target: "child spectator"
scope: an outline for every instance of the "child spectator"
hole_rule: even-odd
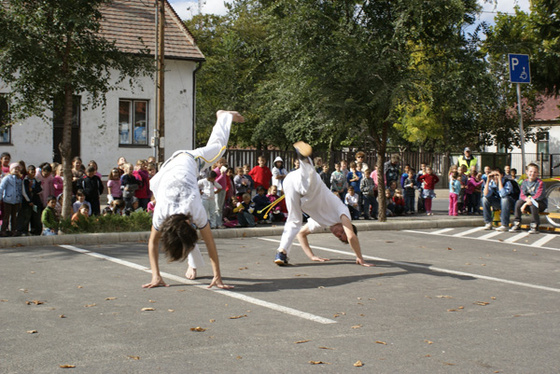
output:
[[[121,156],[118,160],[117,165],[117,167],[119,171],[120,176],[124,175],[125,173],[124,169],[124,165],[127,164],[126,158]]]
[[[224,202],[225,204],[225,201],[230,201],[232,197],[236,195],[235,187],[233,182],[234,174],[234,169],[231,167],[227,167],[226,172],[226,193]],[[223,206],[222,208],[222,217],[223,215]]]
[[[451,216],[458,216],[458,200],[460,192],[462,187],[460,182],[458,179],[459,175],[457,171],[453,171],[450,176],[449,187],[449,205],[448,214]]]
[[[331,175],[330,181],[331,191],[337,192],[339,197],[343,198],[344,193],[347,188],[347,180],[345,174],[341,170],[341,163],[335,163],[334,168],[335,166],[335,171]]]
[[[252,194],[252,192],[255,188],[254,180],[252,178],[249,174],[250,172],[250,168],[248,164],[244,164],[243,167],[243,174],[245,178],[249,180],[249,186],[247,192],[247,193]]]
[[[80,180],[85,176],[83,163],[82,162],[81,158],[77,156],[73,158],[72,163],[72,170],[71,168],[72,174],[72,193],[75,194],[78,189],[81,188],[79,184]]]
[[[266,158],[263,156],[258,156],[258,165],[253,168],[249,173],[252,178],[254,182],[255,188],[258,188],[259,186],[263,187],[265,191],[269,188],[271,179],[272,177],[272,173],[270,169],[266,165]]]
[[[221,225],[221,221],[217,220],[215,195],[220,192],[222,188],[220,184],[216,182],[216,172],[212,170],[209,173],[207,178],[198,181],[198,186],[201,193],[202,203],[203,206],[206,211],[211,228],[214,229]]]
[[[46,198],[47,203],[45,208],[42,213],[41,221],[43,225],[43,231],[42,235],[46,236],[57,235],[58,233],[59,217],[55,209],[57,202],[56,196],[51,195]]]
[[[124,200],[120,199],[115,199],[111,204],[111,209],[114,215],[124,215],[125,213],[125,205],[126,207]]]
[[[425,208],[425,204],[423,194],[424,187],[425,183],[418,179],[420,175],[422,175],[426,174],[426,170],[427,164],[424,162],[421,163],[421,168],[417,175],[416,176],[416,186],[419,192],[418,197],[417,209],[418,213],[423,213],[426,211]]]
[[[1,169],[2,169],[1,172],[2,175],[6,175],[10,174],[10,165],[11,157],[10,153],[6,152],[4,152],[0,155]]]
[[[294,158],[294,163],[293,168],[289,171],[292,172],[300,168],[300,161],[297,157],[295,160]]]
[[[64,194],[61,194],[56,197],[56,199],[55,210],[57,214],[58,217],[61,217],[62,215],[63,195]]]
[[[147,167],[146,169],[148,173],[150,179],[155,176],[156,172],[157,174],[157,169],[156,164],[148,161]]]
[[[253,227],[256,225],[255,220],[256,207],[254,202],[251,202],[251,194],[245,193],[242,197],[243,201],[238,203],[234,210],[237,215],[238,222],[241,227]],[[263,187],[258,187],[258,189]]]
[[[103,184],[100,178],[96,174],[96,170],[94,166],[88,166],[86,170],[86,176],[80,180],[79,186],[83,191],[86,201],[90,202],[91,208],[91,215],[100,215],[100,197],[104,190]]]
[[[223,209],[225,201],[227,184],[227,177],[226,173],[227,169],[227,160],[224,158],[220,158],[216,163],[213,170],[216,174],[216,181],[220,186],[221,188],[219,192],[215,194],[215,203],[216,215],[219,228],[223,228],[222,221],[223,223]]]
[[[388,184],[388,188],[385,190],[389,191],[391,200],[393,198],[395,193],[397,190],[397,182],[395,179]]]
[[[139,202],[139,206],[144,210],[145,210],[149,201],[149,193],[148,195],[149,187],[149,175],[147,171],[147,160],[137,160],[137,161],[133,175],[140,181],[139,188],[135,192],[135,196]]]
[[[340,162],[341,171],[344,175],[346,179],[347,178],[349,171],[348,166],[348,162],[345,160],[343,160],[341,161]]]
[[[72,215],[71,220],[73,224],[76,224],[78,221],[85,220],[89,217],[89,205],[84,203],[79,208],[79,210]]]
[[[362,151],[358,151],[355,156],[356,160],[354,161],[357,163],[362,163],[362,170],[368,169],[372,170],[371,169],[364,161],[365,161],[365,153]]]
[[[47,197],[50,195],[56,196],[55,193],[53,183],[52,168],[50,164],[46,163],[42,163],[36,171],[36,179],[41,185],[42,190],[40,194],[41,202],[42,202],[42,206],[46,206],[47,202]]]
[[[148,203],[146,211],[151,215],[153,215],[154,209],[155,209],[156,201],[154,196],[152,194],[151,201]]]
[[[478,212],[479,205],[480,201],[481,187],[483,183],[482,178],[481,180],[482,175],[475,170],[471,171],[471,175],[469,177],[465,191],[465,202],[467,206],[467,214],[473,214]]]
[[[317,173],[320,173],[322,170],[323,162],[321,157],[315,157],[314,160],[315,169]]]
[[[521,216],[524,211],[531,213],[532,217],[529,233],[532,234],[538,234],[539,232],[538,228],[540,221],[539,212],[543,212],[547,207],[547,200],[545,186],[544,182],[539,177],[539,168],[535,163],[530,163],[526,168],[527,179],[522,182],[520,190],[521,190],[520,196],[515,205],[515,212],[513,226],[509,231],[514,232],[520,230]]]
[[[457,179],[460,183],[461,187],[460,192],[458,196],[458,213],[462,214],[466,213],[466,210],[467,206],[465,202],[465,193],[468,182],[467,170],[467,166],[465,165],[461,165],[458,169],[458,174]]]
[[[517,169],[515,168],[511,168],[510,173],[510,175],[512,179],[513,180],[517,181],[518,179],[517,173]]]
[[[328,164],[324,164],[322,168],[322,170],[319,174],[321,179],[329,189],[331,188],[330,180],[331,174],[329,171],[329,166]]]
[[[90,160],[86,168],[87,171],[87,167],[92,166],[95,168],[95,175],[99,177],[100,180],[102,180],[102,175],[98,170],[98,165],[96,161],[94,160]]]
[[[389,189],[386,189],[385,191],[386,205],[387,206],[386,215],[387,217],[391,217],[395,215],[395,208],[396,206],[391,195],[391,193]]]
[[[285,207],[285,201],[283,200],[273,207],[271,211],[269,211],[268,218],[269,222],[282,222],[286,220],[287,210]],[[270,186],[268,191],[267,198],[271,204],[279,198],[278,191],[276,186]]]
[[[241,167],[237,167],[236,170],[236,174],[233,181],[234,181],[234,186],[236,191],[236,195],[238,199],[242,198],[242,195],[246,193],[250,193],[250,182],[248,178],[246,178],[243,172],[243,168]]]
[[[410,167],[407,174],[407,178],[405,179],[403,184],[405,205],[405,214],[414,214],[415,210],[415,191],[416,187],[415,170]]]
[[[76,193],[76,200],[73,204],[73,213],[77,213],[82,205],[84,205],[84,204],[89,206],[89,208],[88,212],[92,211],[91,205],[86,199],[83,189],[79,189]]]
[[[135,191],[139,188],[140,182],[133,174],[133,164],[128,163],[123,166],[125,172],[121,178],[121,188],[123,196],[123,200],[125,204],[124,213],[128,216],[132,210],[132,199],[133,201]]]
[[[272,170],[272,185],[277,187],[278,192],[279,191],[283,191],[283,181],[284,179],[288,173],[287,171],[284,167],[283,159],[279,156],[274,160],[273,166],[274,164],[274,166]]]
[[[354,193],[358,200],[358,204],[360,200],[360,184],[362,177],[363,176],[361,172],[357,170],[357,165],[355,162],[351,162],[350,165],[350,171],[347,176],[347,181],[349,186],[348,189],[349,191],[349,187],[353,187]]]
[[[36,169],[34,165],[29,165],[27,169],[28,172],[23,181],[22,200],[22,207],[17,219],[18,223],[18,231],[23,235],[40,235],[42,231],[41,218],[41,213],[43,208],[41,200],[39,195],[41,191],[41,185],[35,178]],[[29,228],[31,223],[31,231]]]
[[[27,169],[25,161],[21,160],[19,161],[18,161],[20,173],[19,174],[21,179],[23,180],[27,174]]]
[[[351,217],[352,220],[358,220],[360,216],[359,205],[359,200],[358,195],[357,195],[353,186],[349,186],[348,188],[348,192],[345,197],[345,203],[347,206],[349,210]],[[353,163],[352,161],[351,166]]]
[[[113,168],[109,174],[107,183],[108,195],[107,194],[108,205],[111,205],[112,201],[116,199],[121,199],[122,197],[121,182],[120,177],[120,173],[118,168]]]
[[[139,201],[139,199],[135,197],[134,197],[132,201],[132,207],[131,212],[135,212],[134,213],[138,212],[142,212],[145,210],[140,206]]]
[[[377,206],[376,194],[377,192],[377,187],[371,176],[369,168],[364,170],[364,175],[360,183],[360,189],[362,193],[363,205],[363,211],[364,219],[368,220],[373,218],[370,214],[370,206],[372,209],[374,219],[377,218],[376,215],[378,209]]]
[[[403,215],[405,211],[405,202],[404,198],[400,189],[396,189],[394,195],[392,199],[394,204],[394,211],[395,215]]]
[[[22,200],[23,182],[20,176],[19,167],[19,163],[10,163],[9,175],[3,177],[0,183],[0,200],[3,201],[2,218],[2,222],[0,236],[4,237],[9,236],[18,236],[20,235],[17,230],[17,216],[21,207]],[[7,231],[8,227],[12,228],[10,232]]]
[[[433,172],[432,167],[426,166],[426,174],[422,175],[417,179],[424,184],[423,196],[425,201],[425,208],[428,215],[433,215],[432,210],[432,199],[436,197],[434,190],[435,189],[435,185],[439,182],[439,178]]]
[[[64,192],[63,191],[63,173],[62,166],[63,165],[59,164],[54,168],[53,169],[53,177],[52,181],[53,187],[53,196],[57,196]]]
[[[266,191],[263,186],[259,186],[258,188],[257,186],[257,193],[253,198],[253,200],[252,200],[254,204],[255,210],[253,214],[260,220],[264,220],[264,213],[263,209],[264,209],[270,204],[269,200],[266,195]],[[257,213],[260,211],[262,213]]]
[[[401,175],[400,180],[400,187],[404,189],[405,180],[408,178],[410,171],[410,164],[406,164],[404,167],[403,172]]]

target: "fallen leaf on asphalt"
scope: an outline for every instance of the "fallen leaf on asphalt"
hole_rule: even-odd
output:
[[[365,365],[359,360],[352,365],[355,367],[361,367]]]
[[[306,343],[312,340],[299,340],[301,341],[297,341],[293,344],[299,344]]]
[[[455,312],[458,310],[456,309],[447,309],[447,312]]]
[[[239,360],[243,358],[241,356],[238,356],[235,358]]]
[[[29,305],[33,304],[38,305],[44,304],[44,302],[42,301],[37,300],[34,300],[30,301],[26,301],[26,304]]]
[[[22,291],[24,293],[28,293],[28,290],[26,289],[19,289],[19,291]]]
[[[423,341],[430,345],[433,344],[433,341],[431,341],[426,339]]]
[[[140,360],[140,358],[141,357],[137,356],[128,355],[127,357],[134,360]]]
[[[486,264],[481,264],[481,266],[486,266]]]
[[[380,344],[387,345],[387,343],[386,342],[377,340],[376,342],[375,340],[375,343]]]
[[[453,250],[453,248],[449,247],[448,246],[447,250]]]
[[[317,347],[320,349],[329,350],[334,350],[334,348],[332,348],[322,346]]]
[[[8,302],[8,299],[0,299],[0,302]]]
[[[395,243],[392,241],[386,241],[386,243]]]
[[[211,323],[213,323],[217,320],[213,319],[210,319],[209,322]]]
[[[238,319],[242,318],[247,317],[246,313],[245,315],[233,316],[229,317],[229,319]]]
[[[89,304],[83,306],[85,307],[93,307],[97,305],[94,303],[93,304]]]
[[[362,300],[362,297],[357,297],[357,300]]]
[[[207,329],[200,327],[193,327],[195,328],[190,328],[191,331],[199,332],[203,332],[207,330]]]
[[[464,306],[460,306],[456,309],[460,309],[460,310],[464,309]]]
[[[39,332],[36,330],[28,330],[27,333],[31,334],[35,334]]]
[[[491,299],[493,300],[497,300],[495,299],[497,298],[492,296]]]
[[[168,309],[168,312],[174,312],[174,309]]]
[[[82,289],[84,287],[80,285],[77,286],[78,289]]]
[[[438,295],[437,298],[451,299],[454,297],[447,295]]]
[[[155,309],[150,307],[144,307],[146,308],[142,308],[141,311],[155,311]]]
[[[65,318],[67,317],[63,314],[58,316],[60,317],[58,318]]]
[[[355,325],[350,328],[354,329],[358,329],[362,327],[361,323],[360,325]]]
[[[359,314],[359,316],[364,317],[366,315],[364,314]]]
[[[153,300],[149,300],[150,303],[155,303],[157,302]]]
[[[449,366],[455,366],[455,364],[454,363],[444,362],[442,363]]]
[[[478,305],[485,306],[491,303],[488,302],[478,301],[472,304]]]
[[[321,361],[309,361],[310,364],[315,365],[325,364],[330,365],[330,363]]]
[[[430,356],[432,355],[428,354],[423,357],[432,357]]]
[[[77,365],[64,364],[63,365],[59,365],[60,368],[75,368],[76,366]]]
[[[239,270],[245,270],[249,268],[247,267],[243,267],[239,268]]]
[[[118,299],[115,297],[108,297],[104,299],[107,300],[109,300],[107,301]]]

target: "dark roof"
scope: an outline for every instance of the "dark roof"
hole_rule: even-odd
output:
[[[124,52],[136,53],[140,50],[148,48],[154,56],[156,35],[155,8],[156,0],[114,0],[100,8],[103,15],[101,23],[101,36],[110,41],[115,41],[118,48]],[[196,45],[194,38],[169,3],[165,0],[165,56],[169,59],[196,60],[200,61],[204,60],[204,56]]]

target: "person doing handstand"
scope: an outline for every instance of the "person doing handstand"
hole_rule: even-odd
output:
[[[198,228],[207,248],[211,262],[214,276],[209,287],[215,286],[228,289],[233,287],[224,284],[221,278],[218,255],[206,212],[203,206],[197,182],[197,177],[201,171],[207,168],[224,153],[229,137],[232,121],[241,123],[245,120],[238,112],[230,111],[218,111],[216,123],[206,146],[192,150],[177,151],[163,164],[159,172],[150,180],[150,187],[157,201],[153,214],[153,225],[148,244],[148,250],[152,276],[151,282],[143,285],[144,288],[167,286],[160,275],[159,266],[159,245],[160,241],[169,261],[181,261],[187,258],[188,264],[188,269],[185,275],[189,279],[196,279],[196,269],[204,263],[197,244],[198,237],[196,229]]]
[[[316,256],[309,246],[308,235],[323,227],[329,227],[330,231],[340,240],[345,243],[349,243],[356,256],[356,263],[363,266],[375,266],[365,262],[362,256],[356,228],[352,225],[350,213],[342,201],[329,190],[316,172],[311,160],[309,157],[312,152],[312,147],[301,141],[293,144],[301,161],[298,169],[288,174],[284,180],[284,191],[288,212],[288,216],[274,262],[280,266],[288,265],[288,256],[293,240],[297,237],[306,255],[313,261],[329,261],[329,259]],[[302,215],[304,211],[309,217],[307,224],[302,227]]]

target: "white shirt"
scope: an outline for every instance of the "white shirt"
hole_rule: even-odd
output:
[[[221,190],[222,188],[220,184],[215,181],[214,182],[210,182],[209,180],[205,178],[198,181],[198,186],[201,191],[202,191],[202,195],[201,196],[203,200],[209,200],[214,199],[216,190]]]

